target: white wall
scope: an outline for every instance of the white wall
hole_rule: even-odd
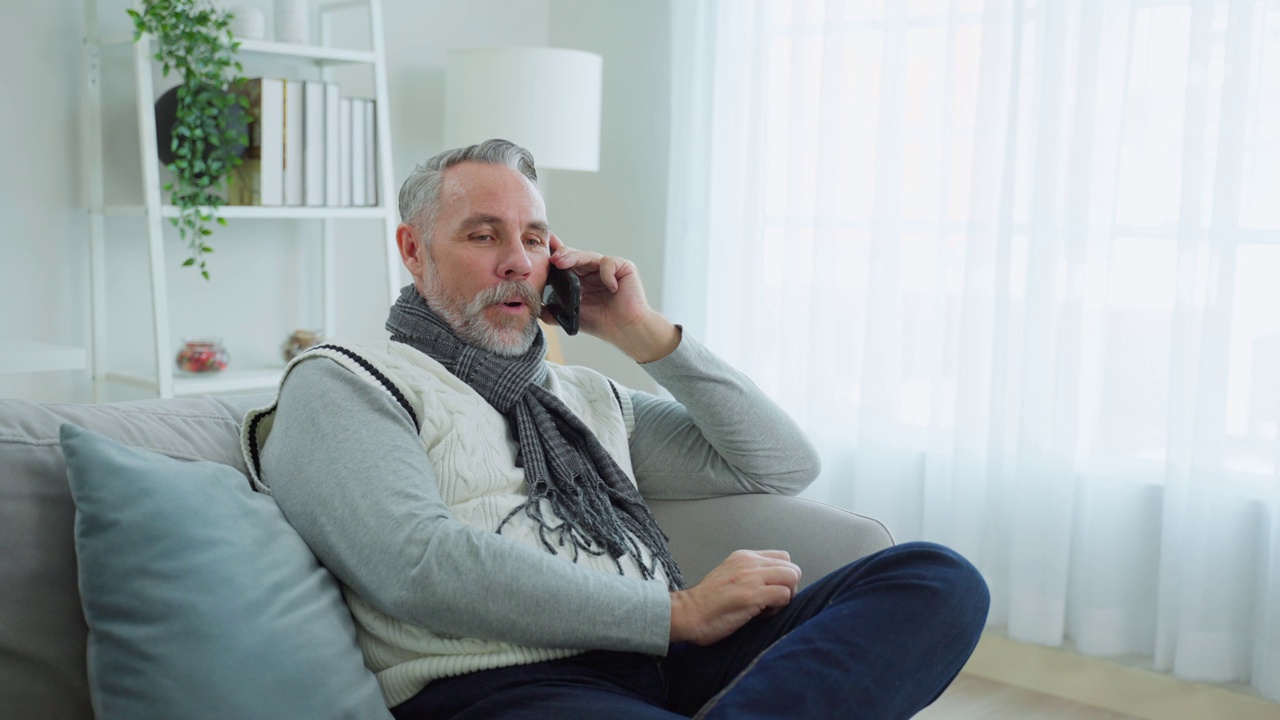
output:
[[[624,0],[551,0],[550,45],[593,51],[603,56],[604,76],[601,161],[599,173],[548,172],[548,215],[559,236],[569,244],[629,258],[638,265],[650,302],[657,308],[662,292],[669,133],[669,23],[667,2],[628,2]],[[570,361],[592,366],[634,388],[652,390],[654,385],[638,366],[613,347],[585,336],[566,341],[565,352]],[[677,323],[679,313],[667,313]]]
[[[396,187],[414,163],[441,150],[444,55],[449,48],[488,45],[550,45],[588,49],[605,56],[602,164],[600,173],[546,172],[552,222],[570,243],[631,257],[644,271],[651,300],[660,297],[661,237],[665,204],[667,116],[666,4],[600,0],[384,0]],[[6,38],[0,44],[0,61],[11,69],[4,84],[11,111],[0,115],[0,137],[6,138],[5,162],[0,164],[0,206],[5,222],[0,233],[0,338],[19,337],[83,346],[89,344],[88,229],[81,186],[79,113],[82,107],[81,3],[65,3],[5,3],[0,12]],[[312,304],[318,223],[234,222],[214,236],[210,284],[180,266],[183,248],[175,237],[167,241],[172,335],[216,334],[226,337],[234,363],[271,362],[288,332],[320,322]],[[150,363],[151,341],[144,232],[140,220],[113,219],[109,301],[114,309],[109,329],[112,358],[129,363]],[[339,251],[339,326],[342,333],[366,338],[380,335],[386,312],[386,279],[377,228],[352,220]],[[137,139],[132,124],[132,85],[124,84],[105,97],[110,198],[137,203]],[[91,399],[87,372],[0,376],[0,397],[80,401]],[[640,369],[611,348],[575,337],[565,345],[571,361],[589,364],[639,387],[652,387]],[[104,61],[106,81],[128,83],[127,50]],[[119,31],[129,29],[121,1],[103,13]],[[271,22],[269,0],[227,3],[261,6]],[[133,396],[118,390],[113,399]]]
[[[6,110],[0,114],[0,282],[0,343],[15,336],[66,344],[84,343],[87,300],[87,223],[80,199],[78,115],[82,75],[79,36],[80,21],[78,12],[68,12],[68,3],[7,3],[0,7],[0,67],[5,68],[4,91]],[[82,395],[88,383],[79,373],[60,373],[56,376],[0,377],[0,396],[66,398]]]

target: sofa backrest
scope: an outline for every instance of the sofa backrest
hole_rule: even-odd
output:
[[[0,400],[0,706],[5,717],[92,718],[86,677],[85,650],[87,633],[79,599],[73,526],[75,514],[59,440],[60,425],[72,423],[121,442],[181,459],[216,461],[245,471],[239,440],[240,421],[249,409],[269,404],[271,396],[259,395],[218,398],[209,397],[102,404],[39,404],[16,400]]]

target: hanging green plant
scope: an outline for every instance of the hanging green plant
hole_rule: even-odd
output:
[[[164,77],[176,70],[182,82],[177,86],[167,153],[160,151],[175,179],[164,186],[180,214],[171,220],[190,249],[190,256],[182,265],[197,267],[204,278],[209,279],[205,256],[213,251],[206,241],[213,232],[211,224],[226,225],[226,219],[217,215],[217,209],[227,203],[223,193],[229,173],[241,164],[241,157],[248,142],[248,98],[237,89],[244,82],[242,65],[235,59],[240,43],[235,40],[228,25],[233,16],[213,6],[209,0],[144,0],[140,9],[127,10],[135,25],[134,42],[148,35],[157,38],[156,60],[161,64]],[[163,136],[166,128],[158,126],[158,134]],[[170,123],[167,117],[157,123]]]

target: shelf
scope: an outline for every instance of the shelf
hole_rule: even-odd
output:
[[[251,206],[239,205],[228,205],[218,209],[217,214],[228,219],[384,219],[392,209],[380,206],[350,207]],[[146,207],[138,205],[108,205],[101,208],[102,215],[141,216],[146,215]],[[167,218],[179,217],[179,208],[171,205],[162,205],[161,216]]]
[[[266,355],[257,366],[237,361],[222,372],[198,375],[180,374],[175,367],[170,303],[193,301],[184,293],[170,293],[170,261],[165,250],[177,234],[167,227],[180,221],[181,211],[163,188],[169,176],[158,157],[155,104],[162,73],[154,55],[159,42],[149,35],[136,42],[118,15],[108,25],[118,33],[99,35],[100,0],[85,0],[84,99],[81,122],[90,246],[92,337],[77,361],[82,368],[89,358],[95,400],[110,400],[111,391],[130,389],[165,397],[273,391],[278,384],[285,365]],[[306,267],[278,258],[299,280],[298,310],[288,313],[290,326],[300,317],[313,318],[331,334],[338,333],[339,281],[346,271],[338,256],[346,237],[381,238],[389,304],[398,298],[403,265],[395,237],[399,216],[393,184],[391,141],[382,0],[311,0],[307,25],[318,32],[313,45],[238,38],[237,56],[246,76],[347,85],[349,71],[373,82],[368,90],[379,111],[374,114],[375,195],[378,205],[333,207],[232,205],[200,209],[231,226],[212,230],[233,235],[256,235],[268,228],[252,221],[275,221],[277,232],[286,230],[317,241],[305,243]],[[121,239],[145,236],[147,255],[144,267],[138,252],[118,260],[150,275],[148,319],[154,341],[146,355],[111,366],[113,317],[143,323],[138,297],[116,309],[107,307],[111,289],[128,280],[107,273]],[[131,126],[135,128],[141,181],[114,187],[108,177],[106,145]],[[134,109],[129,123],[120,112],[131,84]],[[368,43],[359,40],[344,24],[364,25],[368,25]],[[0,363],[17,364],[13,354],[0,344]],[[132,84],[123,74],[125,59],[132,68]],[[345,44],[335,38],[353,35]],[[35,364],[24,356],[24,367]]]
[[[75,370],[84,370],[87,366],[87,355],[85,349],[81,348],[20,339],[8,339],[0,341],[0,374],[15,374]]]
[[[309,61],[318,65],[359,64],[373,64],[377,56],[371,51],[362,51],[346,49],[282,43],[269,41],[244,39],[238,51],[240,55],[260,55],[272,58],[292,58]]]
[[[173,395],[178,396],[187,396],[218,393],[263,390],[272,390],[278,385],[283,373],[283,366],[242,369],[230,369],[207,375],[199,375],[173,374]],[[107,375],[108,381],[114,381],[154,390],[159,386],[154,374],[137,372],[112,372]]]
[[[187,396],[211,393],[262,390],[272,390],[278,385],[283,374],[283,367],[225,371],[207,376],[174,375],[174,396]]]
[[[339,48],[284,43],[262,40],[240,39],[241,44],[237,54],[240,60],[251,59],[255,56],[264,59],[279,59],[303,61],[309,64],[324,66],[351,64],[373,64],[377,58],[374,52]],[[99,44],[104,47],[116,47],[133,45],[133,35],[130,33],[100,37]]]

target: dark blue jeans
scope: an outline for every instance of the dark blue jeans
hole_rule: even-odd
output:
[[[478,672],[434,682],[392,711],[399,720],[550,720],[695,717],[734,720],[754,719],[909,718],[942,694],[974,649],[986,620],[989,598],[986,584],[972,564],[944,546],[909,542],[863,558],[811,585],[775,616],[755,619],[725,640],[710,646],[674,644],[665,659],[628,652],[594,651],[566,659]]]

